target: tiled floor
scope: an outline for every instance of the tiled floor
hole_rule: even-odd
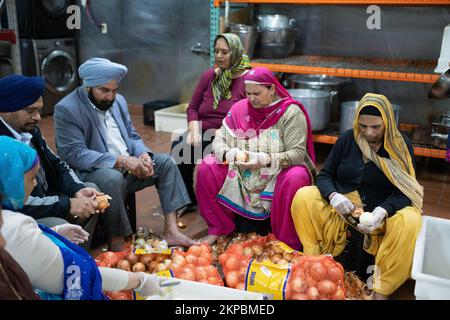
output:
[[[417,169],[417,175],[419,182],[425,187],[424,214],[443,218],[450,219],[450,178],[448,177],[450,169],[450,165],[439,159],[424,158],[416,157]],[[137,195],[137,221],[139,226],[143,226],[151,228],[156,234],[161,234],[163,225],[162,217],[160,213],[159,201],[155,187],[151,187],[138,192]],[[144,126],[143,121],[142,108],[139,106],[130,106],[130,111],[134,125],[141,136],[148,146],[155,152],[169,152],[170,148],[171,134],[165,133],[155,132],[154,127]],[[187,227],[183,232],[191,237],[196,238],[206,234],[207,226],[197,212],[185,214],[182,218]],[[41,128],[48,144],[55,150],[54,145],[54,130],[52,117],[44,117],[41,123]],[[391,296],[395,299],[413,299],[414,282],[412,280],[407,282]],[[319,144],[315,146],[320,167],[329,151],[332,146]]]

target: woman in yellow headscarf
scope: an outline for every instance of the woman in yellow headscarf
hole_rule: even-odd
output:
[[[291,212],[297,233],[307,255],[330,254],[338,257],[344,250],[347,236],[348,218],[355,214],[355,208],[360,207],[371,213],[363,224],[362,220],[354,227],[365,235],[364,250],[375,257],[375,271],[371,279],[376,300],[386,298],[396,290],[410,275],[416,238],[421,228],[421,212],[423,197],[423,187],[416,181],[413,151],[410,141],[400,133],[396,125],[392,107],[386,96],[368,93],[364,96],[357,109],[353,128],[342,134],[334,146],[317,178],[317,186],[305,187],[296,192],[291,208]]]

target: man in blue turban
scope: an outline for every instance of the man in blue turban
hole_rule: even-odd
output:
[[[97,205],[93,198],[101,193],[94,189],[95,186],[89,187],[82,182],[63,160],[54,154],[45,141],[38,126],[41,119],[40,111],[43,107],[42,95],[45,88],[45,83],[42,77],[28,77],[20,75],[10,75],[0,79],[0,135],[11,137],[28,145],[36,150],[39,156],[41,165],[36,178],[37,183],[26,203],[21,209],[22,213],[31,216],[39,222],[50,227],[67,223],[68,221],[82,225],[88,232],[93,233],[96,221]]]
[[[127,72],[127,67],[101,58],[89,59],[79,67],[79,75],[84,84],[64,98],[56,105],[54,114],[56,134],[56,143],[59,154],[72,167],[77,170],[80,177],[85,181],[93,182],[104,192],[112,197],[108,211],[118,212],[113,217],[120,217],[107,232],[112,241],[111,246],[117,248],[122,246],[125,238],[133,232],[126,215],[125,200],[127,193],[132,193],[155,184],[159,195],[163,212],[166,216],[163,237],[171,245],[190,246],[195,242],[177,229],[176,212],[191,202],[177,166],[169,154],[153,153],[144,143],[132,124],[125,98],[117,92],[121,81]]]

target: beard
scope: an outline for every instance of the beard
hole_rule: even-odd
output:
[[[88,96],[91,102],[99,109],[103,111],[105,111],[109,109],[113,104],[115,100],[110,101],[108,100],[97,101],[95,98],[92,93],[92,89],[88,91]]]

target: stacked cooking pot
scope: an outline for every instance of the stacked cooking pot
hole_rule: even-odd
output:
[[[298,31],[295,27],[296,19],[291,19],[287,16],[283,15],[257,15],[258,35],[255,53],[258,57],[265,58],[280,58],[285,57],[292,53],[295,47],[295,43],[296,35]]]

